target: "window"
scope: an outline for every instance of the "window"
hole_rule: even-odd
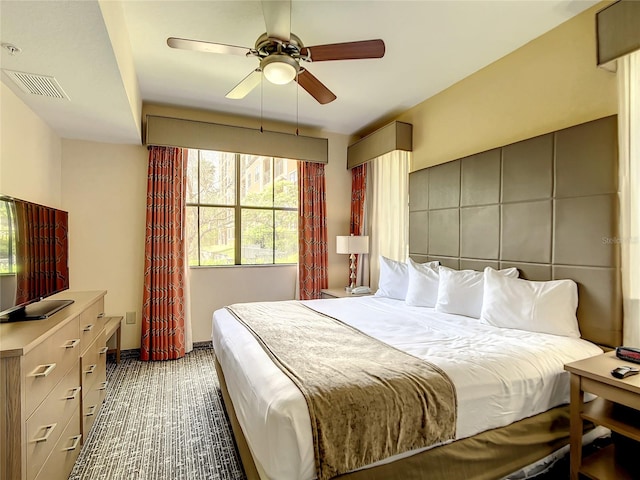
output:
[[[296,263],[298,258],[298,198],[297,165],[295,160],[221,152],[189,149],[186,199],[189,266],[280,264]],[[275,164],[285,172],[282,176],[274,175]]]

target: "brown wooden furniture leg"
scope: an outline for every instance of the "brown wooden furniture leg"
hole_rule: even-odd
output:
[[[584,393],[581,388],[581,378],[579,375],[571,374],[570,409],[570,480],[579,480],[579,471],[581,463],[582,451],[583,421],[581,415],[583,408]]]

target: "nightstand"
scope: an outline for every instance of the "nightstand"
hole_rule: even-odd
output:
[[[622,379],[615,379],[610,372],[617,367],[624,365],[638,366],[618,359],[613,351],[603,354],[567,364],[564,369],[571,373],[570,436],[570,449],[571,480],[578,480],[580,474],[592,479],[614,479],[619,480],[640,478],[637,458],[628,458],[630,450],[626,452],[622,449],[616,452],[617,445],[610,445],[582,459],[583,419],[608,428],[632,442],[640,442],[640,374]],[[589,403],[584,403],[584,391],[594,394],[599,397]]]
[[[325,299],[332,298],[341,298],[352,297],[367,296],[372,295],[372,293],[358,294],[352,294],[346,291],[345,288],[333,288],[329,289],[321,289],[321,298]]]

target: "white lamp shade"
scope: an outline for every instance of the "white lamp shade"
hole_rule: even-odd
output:
[[[336,253],[341,254],[365,254],[369,252],[369,236],[356,236],[353,235],[349,236],[336,236]]]
[[[299,67],[296,61],[289,56],[281,54],[273,54],[261,60],[261,68],[267,80],[274,84],[282,85],[292,82],[298,73]]]

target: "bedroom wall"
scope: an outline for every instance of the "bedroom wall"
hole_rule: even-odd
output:
[[[611,2],[603,2],[580,14],[497,61],[395,118],[413,124],[414,147],[412,171],[438,164],[549,132],[617,113],[616,75],[596,66],[595,13]],[[377,126],[387,123],[388,119]]]
[[[122,326],[122,347],[126,349],[139,347],[144,259],[144,249],[147,163],[148,153],[145,147],[138,145],[122,145],[63,139],[62,144],[62,194],[63,208],[69,211],[70,290],[107,290],[105,301],[105,313],[123,315],[127,312],[135,312],[136,324]]]
[[[70,268],[72,289],[106,289],[105,308],[107,313],[123,315],[127,312],[136,312],[136,323],[132,325],[122,324],[122,345],[124,349],[138,348],[140,344],[140,325],[143,282],[147,160],[148,152],[144,146],[110,144],[64,139],[62,143],[62,204],[70,213]],[[234,302],[287,299],[295,297],[296,268],[292,266],[259,267],[191,268],[191,303],[193,334],[194,341],[209,341],[211,333],[211,317],[214,310]],[[344,208],[350,198],[350,174],[346,169],[346,147],[349,140],[346,136],[329,134],[329,163],[326,168],[329,251],[329,278],[340,285],[348,270],[348,257],[335,254],[335,236],[348,233],[349,210]]]
[[[0,103],[0,161],[0,193],[61,209],[61,140],[49,126],[45,123],[4,84],[0,82],[0,95],[2,99]]]

